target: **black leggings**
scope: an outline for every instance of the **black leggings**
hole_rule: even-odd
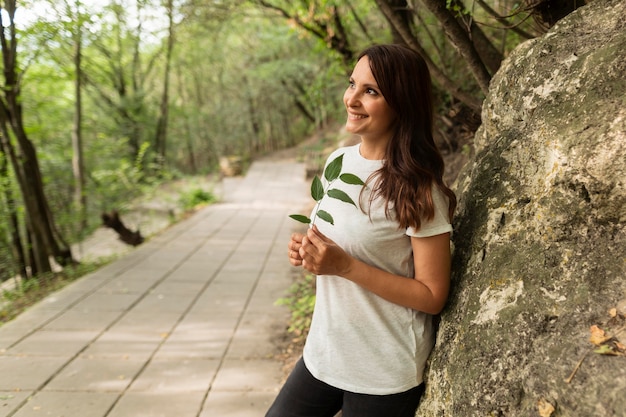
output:
[[[302,359],[300,359],[270,408],[265,417],[334,417],[338,411],[342,410],[342,417],[414,417],[418,405],[424,390],[424,384],[402,393],[387,395],[372,395],[352,393],[335,388],[318,380],[309,373]]]

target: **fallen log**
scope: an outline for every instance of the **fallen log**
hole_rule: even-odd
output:
[[[144,239],[141,235],[140,230],[134,231],[127,228],[123,223],[119,216],[119,214],[117,211],[113,211],[109,213],[103,213],[101,216],[105,227],[111,228],[118,233],[120,240],[125,243],[133,246],[137,246],[143,243]]]

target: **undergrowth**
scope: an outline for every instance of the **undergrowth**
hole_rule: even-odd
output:
[[[291,313],[288,331],[293,337],[292,342],[298,344],[304,342],[308,333],[310,327],[313,310],[315,303],[315,276],[311,274],[305,274],[302,278],[297,280],[288,290],[288,295],[276,301],[276,305],[283,305],[288,307]]]
[[[51,293],[65,286],[83,276],[96,270],[111,260],[109,259],[101,259],[96,262],[76,264],[76,265],[64,268],[61,272],[42,274],[36,277],[23,280],[17,280],[13,289],[5,289],[0,292],[0,326],[8,322],[17,316],[29,307],[41,300]]]
[[[216,202],[217,198],[211,191],[207,191],[200,188],[196,188],[182,194],[179,200],[179,204],[181,205],[184,210],[192,210],[198,207]]]

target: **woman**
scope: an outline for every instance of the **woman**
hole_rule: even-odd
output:
[[[318,275],[315,310],[303,355],[265,417],[332,417],[341,409],[343,417],[413,417],[423,391],[423,369],[434,342],[431,318],[444,308],[449,290],[451,217],[456,204],[455,194],[443,183],[444,162],[432,139],[433,110],[430,77],[423,59],[414,51],[398,45],[379,45],[367,49],[360,55],[343,98],[347,113],[346,129],[362,138],[358,145],[339,149],[329,156],[329,162],[343,154],[342,172],[354,174],[367,183],[364,187],[336,181],[331,186],[346,192],[361,208],[325,196],[318,207],[332,214],[334,225],[319,220],[305,235],[294,233],[288,245],[290,263]]]

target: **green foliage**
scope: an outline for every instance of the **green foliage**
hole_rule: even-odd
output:
[[[3,290],[0,294],[0,325],[11,320],[33,304],[39,301],[52,292],[99,268],[110,260],[103,259],[95,263],[83,263],[68,267],[59,273],[41,275],[37,277],[24,280],[16,280],[16,284],[14,288],[9,290]]]
[[[138,155],[133,159],[125,157],[112,161],[101,169],[92,170],[91,176],[97,193],[101,200],[102,207],[107,210],[124,205],[134,198],[149,192],[162,182],[171,178],[172,174],[164,171],[160,171],[159,164],[154,162],[153,155],[149,152],[151,144],[144,142],[140,147]]]
[[[179,201],[184,210],[190,210],[202,205],[205,205],[213,203],[217,201],[217,199],[213,193],[199,188],[195,188],[187,192],[182,195]]]
[[[316,299],[315,292],[315,276],[307,273],[303,278],[299,280],[289,288],[287,296],[276,301],[276,305],[283,305],[288,307],[291,312],[291,316],[288,331],[293,334],[298,341],[303,341],[308,333],[310,327],[312,315]]]
[[[328,185],[325,190],[319,177],[315,176],[311,185],[311,196],[317,202],[316,209],[316,216],[334,226],[334,220],[331,214],[326,211],[319,208],[322,200],[326,194],[330,197],[352,205],[356,207],[355,202],[342,190],[331,188],[332,184],[338,179],[346,184],[364,186],[365,184],[360,178],[353,174],[347,173],[341,174],[343,158],[343,153],[328,164],[325,169],[323,174],[328,183]],[[299,222],[307,224],[315,224],[315,216],[312,220],[306,216],[297,214],[293,214],[288,216]]]
[[[454,15],[458,17],[462,15],[466,15],[470,13],[469,12],[463,5],[459,3],[459,0],[446,0],[446,8],[454,13]]]

